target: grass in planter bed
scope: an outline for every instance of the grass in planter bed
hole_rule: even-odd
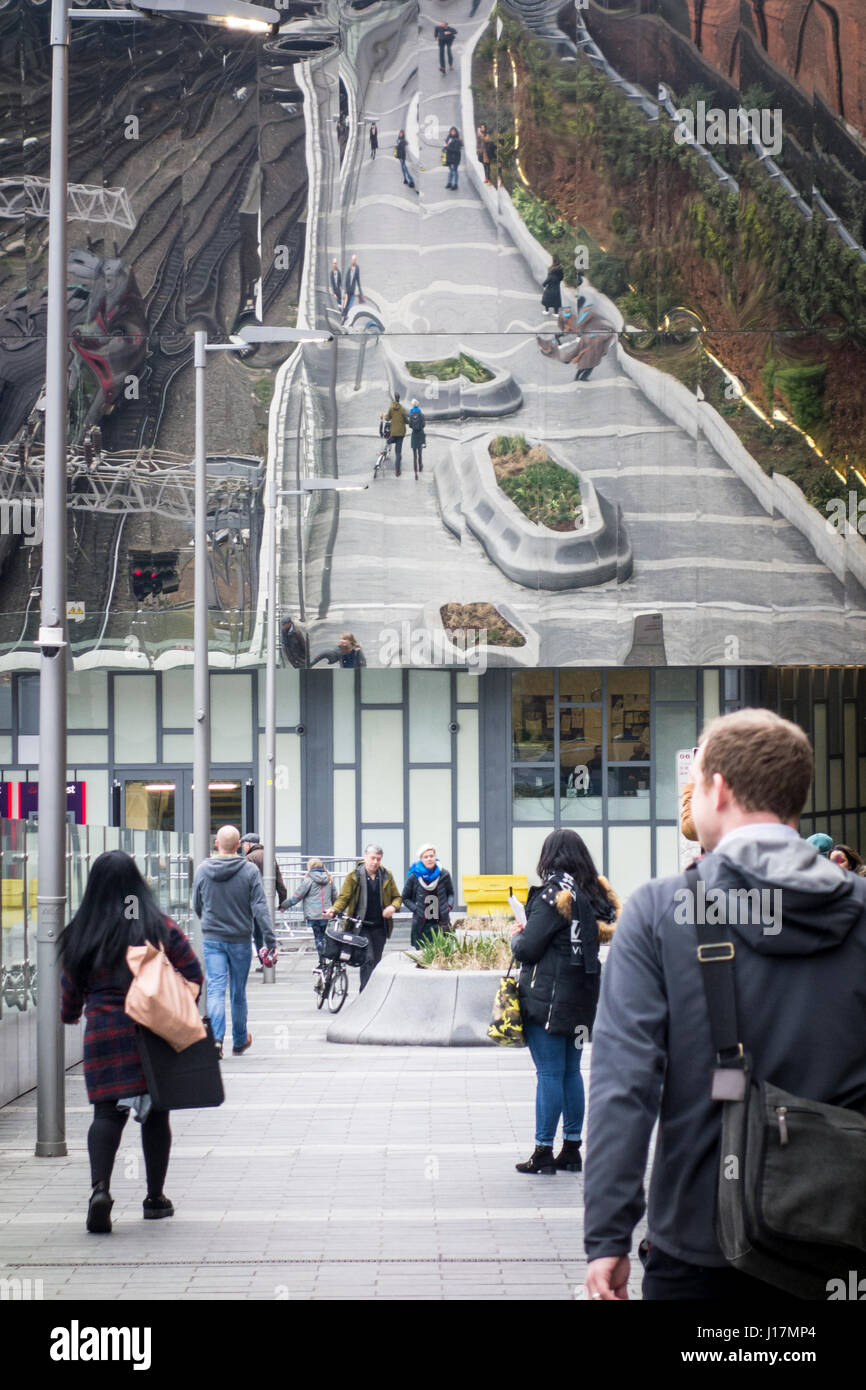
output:
[[[406,367],[412,377],[420,380],[431,378],[442,381],[454,380],[461,375],[474,384],[480,384],[493,380],[494,374],[475,359],[465,354],[461,353],[456,357],[425,362],[415,361],[407,362]]]
[[[499,436],[493,440],[489,448],[498,484],[507,495],[533,523],[558,531],[572,531],[577,529],[577,516],[581,503],[580,483],[577,477],[553,461],[541,446],[530,446],[523,435]]]
[[[421,967],[436,970],[506,970],[511,960],[511,933],[502,933],[494,937],[487,937],[461,942],[453,932],[446,932],[436,929],[417,951],[406,953]]]

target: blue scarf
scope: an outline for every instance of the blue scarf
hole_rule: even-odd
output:
[[[437,879],[441,873],[441,867],[438,860],[434,866],[429,869],[420,860],[413,863],[410,867],[409,874],[414,874],[418,879],[429,885]]]

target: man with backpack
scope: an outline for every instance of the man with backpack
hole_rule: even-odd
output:
[[[647,883],[632,895],[620,920],[605,971],[593,1038],[585,1193],[587,1296],[594,1300],[627,1299],[631,1235],[644,1210],[643,1183],[651,1132],[659,1120],[642,1257],[644,1299],[757,1301],[831,1296],[827,1268],[866,1269],[866,1253],[861,1255],[866,1157],[866,882],[828,862],[797,833],[813,777],[813,753],[804,731],[767,710],[747,709],[714,720],[705,731],[695,765],[691,813],[705,857],[683,875]],[[841,1241],[833,1226],[837,1209],[846,1228]],[[777,1201],[770,1220],[763,1215],[767,1198]]]
[[[423,470],[422,452],[426,444],[426,437],[425,432],[426,420],[417,400],[413,398],[408,416],[408,423],[411,433],[410,441],[413,457],[414,476],[416,481]]]
[[[400,396],[395,391],[394,398],[385,414],[384,418],[390,428],[390,439],[394,441],[395,455],[395,472],[397,477],[401,477],[402,447],[406,432],[408,417],[404,407],[400,402]]]

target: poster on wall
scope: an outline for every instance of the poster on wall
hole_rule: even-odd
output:
[[[680,872],[684,870],[700,852],[700,846],[693,840],[687,839],[682,830],[682,795],[684,788],[693,780],[693,767],[699,748],[696,747],[677,751],[675,757],[678,812],[678,859]]]
[[[81,825],[86,823],[86,781],[71,781],[66,783],[66,818],[69,823]],[[17,783],[20,819],[38,821],[39,786],[36,781]]]

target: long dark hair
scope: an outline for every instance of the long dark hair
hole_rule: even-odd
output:
[[[167,921],[132,857],[119,849],[100,854],[93,863],[79,908],[60,937],[59,946],[64,968],[79,988],[83,988],[95,971],[114,971],[124,962],[127,947],[149,941],[156,945],[164,944],[168,936]]]
[[[605,902],[606,895],[602,887],[591,855],[585,843],[578,833],[572,829],[562,828],[551,833],[544,841],[537,867],[537,876],[543,880],[566,873],[573,879],[576,886],[589,897],[594,906]],[[572,895],[565,889],[556,897],[557,906],[563,915],[570,914],[573,903]]]

